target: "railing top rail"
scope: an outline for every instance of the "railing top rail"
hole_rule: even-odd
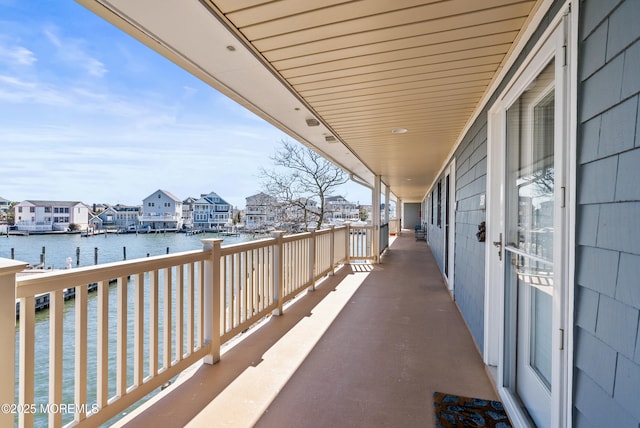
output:
[[[92,266],[87,266],[69,269],[50,271],[35,275],[24,276],[16,279],[16,298],[27,297],[71,287],[102,281],[168,267],[205,260],[209,257],[210,252],[201,249],[177,253],[108,263]]]
[[[221,248],[221,255],[224,256],[244,251],[267,247],[275,244],[276,240],[275,238],[264,238],[264,239],[227,245],[223,245]]]

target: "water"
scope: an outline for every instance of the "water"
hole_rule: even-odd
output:
[[[95,247],[98,254],[98,264],[124,260],[125,250],[127,260],[163,254],[170,253],[202,249],[201,239],[219,237],[213,233],[188,236],[184,234],[168,233],[162,234],[114,234],[85,237],[78,235],[41,235],[0,237],[0,257],[10,258],[12,249],[16,260],[23,261],[34,265],[40,263],[43,246],[45,250],[45,268],[65,268],[69,256],[72,260],[72,267],[94,265]],[[95,333],[97,326],[97,299],[95,293],[90,293],[88,304],[88,345],[89,349],[88,374],[89,393],[87,403],[74,403],[73,392],[74,340],[74,329],[75,309],[73,300],[65,302],[63,316],[63,347],[64,351],[63,366],[63,404],[86,404],[90,406],[96,402],[95,391],[97,362],[95,349],[97,339]],[[49,336],[49,321],[48,310],[36,313],[35,338],[35,394],[37,407],[48,404]],[[115,343],[110,339],[109,351],[110,379],[109,396],[113,396],[115,391]],[[117,288],[112,286],[109,293],[110,307],[115,313],[110,314],[109,331],[115,331],[116,327],[115,305]],[[223,245],[247,241],[253,239],[248,234],[235,237],[224,237]],[[47,426],[47,414],[35,414],[35,427]],[[133,317],[129,316],[129,335],[133,335]],[[63,423],[71,422],[72,418],[71,414],[63,416]],[[129,293],[129,307],[133,307],[133,293]],[[16,342],[18,344],[19,326],[16,330]],[[79,259],[75,258],[78,247],[80,251]],[[128,365],[131,372],[133,366],[132,359]],[[158,311],[162,314],[162,300]],[[158,337],[162,340],[163,335],[161,330]]]
[[[202,249],[201,239],[219,237],[218,234],[212,233],[189,235],[182,233],[159,233],[157,234],[107,234],[88,237],[82,237],[78,234],[64,234],[17,236],[12,235],[0,237],[0,257],[9,259],[14,248],[14,260],[26,262],[33,265],[39,264],[43,246],[45,250],[45,266],[60,269],[65,268],[67,257],[72,258],[72,267],[95,265],[95,248],[98,248],[98,264],[125,260],[123,248],[126,248],[126,256],[127,260],[165,254],[168,248],[170,253]],[[250,235],[224,237],[223,245],[251,240]],[[80,249],[79,266],[77,263],[76,250]]]

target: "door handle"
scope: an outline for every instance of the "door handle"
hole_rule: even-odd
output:
[[[500,233],[499,236],[499,240],[497,241],[493,241],[493,245],[497,247],[498,248],[498,252],[499,260],[502,261],[502,252],[503,246],[502,233]]]

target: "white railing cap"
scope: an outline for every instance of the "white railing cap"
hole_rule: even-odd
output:
[[[24,270],[28,265],[28,263],[17,261],[10,259],[0,258],[0,276],[4,275],[18,272]]]

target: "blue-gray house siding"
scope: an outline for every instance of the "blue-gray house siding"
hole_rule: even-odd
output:
[[[640,422],[640,236],[640,123],[638,119],[640,83],[640,0],[615,1],[589,0],[581,3],[579,35],[579,119],[577,160],[578,164],[576,246],[574,411],[574,426],[625,426],[637,428]]]

